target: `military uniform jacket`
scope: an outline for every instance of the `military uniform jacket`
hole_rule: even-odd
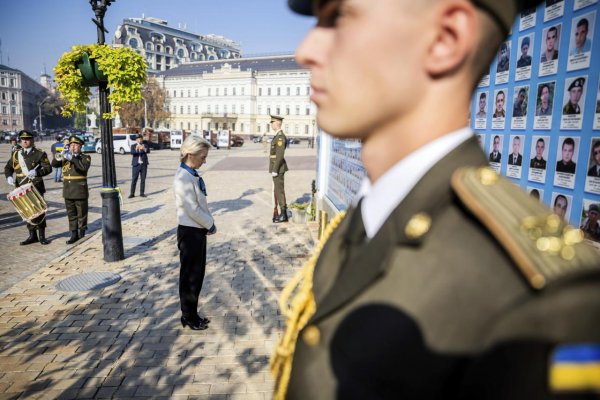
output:
[[[531,159],[530,163],[530,167],[533,168],[542,169],[546,169],[546,160],[543,159],[543,158],[539,160],[535,157]]]
[[[555,344],[566,340],[600,342],[600,278],[597,253],[589,254],[586,263],[597,265],[584,279],[562,278],[542,290],[534,289],[514,261],[513,256],[483,222],[512,221],[524,211],[535,210],[551,213],[547,208],[502,178],[505,194],[486,198],[487,208],[479,201],[466,201],[469,196],[459,196],[452,182],[459,167],[485,165],[486,161],[474,138],[459,146],[431,169],[392,213],[376,235],[367,244],[364,240],[364,228],[358,209],[351,209],[327,242],[316,265],[313,289],[317,309],[297,338],[287,399],[545,399],[548,394],[548,361]],[[417,215],[431,217],[429,229],[412,229]],[[486,217],[475,217],[472,209]]]
[[[22,148],[12,152],[11,156],[5,166],[4,173],[7,178],[15,173],[15,186],[18,187],[29,183],[29,178],[27,180],[19,162],[19,153],[21,153],[24,161],[28,170],[31,170],[37,167],[36,172],[36,176],[33,180],[33,184],[40,193],[41,194],[45,194],[45,185],[42,177],[51,173],[52,169],[47,154],[43,151],[34,147],[27,155]]]
[[[580,114],[580,109],[579,105],[574,105],[570,102],[568,102],[563,108],[563,115],[575,115]]]
[[[270,154],[269,173],[275,172],[281,174],[288,171],[288,167],[284,157],[287,141],[287,139],[283,131],[279,130],[274,137],[271,143]]]
[[[60,160],[52,159],[52,166],[58,168],[62,168],[63,176],[63,198],[72,200],[85,199],[89,198],[89,193],[87,181],[87,174],[91,164],[91,157],[86,154],[80,153],[76,155],[74,154],[71,160]]]

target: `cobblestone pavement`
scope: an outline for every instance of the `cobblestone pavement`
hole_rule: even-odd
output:
[[[177,153],[164,150],[151,153],[147,197],[125,201],[122,222],[126,259],[112,263],[104,263],[100,229],[99,156],[93,158],[90,222],[94,229],[84,241],[70,247],[64,244],[66,221],[58,184],[48,179],[50,211],[49,231],[54,243],[44,247],[37,244],[24,247],[17,244],[26,229],[15,220],[10,204],[0,200],[0,238],[3,243],[3,255],[0,266],[3,291],[0,295],[0,399],[35,398],[94,398],[265,399],[271,397],[272,380],[268,370],[268,358],[283,326],[276,301],[282,287],[307,258],[314,245],[314,224],[271,224],[271,178],[259,161],[264,156],[261,146],[249,143],[240,149],[211,151],[205,175],[210,205],[220,231],[208,240],[207,274],[201,295],[201,312],[212,320],[209,330],[196,332],[182,328],[179,322],[178,283],[179,263],[175,237],[176,227],[171,186],[173,173],[178,164]],[[299,198],[307,199],[314,176],[314,150],[294,146],[287,151],[290,171],[285,177],[289,204]],[[55,284],[70,276],[93,271],[114,272],[123,278],[116,284],[96,291],[74,292],[59,291]],[[116,155],[118,175],[125,195],[129,194],[129,158]],[[2,181],[0,192],[9,189]]]

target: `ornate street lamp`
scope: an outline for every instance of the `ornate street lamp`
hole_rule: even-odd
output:
[[[101,118],[100,126],[102,147],[102,164],[103,186],[101,195],[102,199],[102,234],[104,253],[104,260],[110,262],[124,259],[124,252],[120,213],[119,190],[116,185],[117,181],[113,148],[112,119]],[[97,25],[97,44],[105,44],[105,34],[109,32],[104,28],[104,17],[106,10],[114,0],[89,0],[90,4],[97,18],[91,20]],[[106,82],[99,82],[99,99],[101,115],[110,112],[110,105],[107,98],[110,92]]]

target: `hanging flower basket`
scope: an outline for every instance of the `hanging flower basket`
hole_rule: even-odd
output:
[[[111,89],[108,99],[112,104],[112,112],[103,114],[103,118],[109,119],[115,116],[122,103],[139,103],[142,98],[142,86],[146,80],[146,64],[142,56],[128,48],[113,48],[107,45],[99,45],[74,45],[71,51],[63,54],[54,69],[57,88],[65,102],[62,112],[63,116],[70,117],[73,112],[85,113],[91,94],[89,87],[97,86],[101,83],[106,83]]]

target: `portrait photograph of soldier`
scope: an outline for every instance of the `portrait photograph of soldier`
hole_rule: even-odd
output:
[[[519,31],[523,31],[530,28],[535,26],[536,23],[537,11],[536,7],[528,7],[530,8],[523,9],[520,14],[519,23]]]
[[[516,86],[514,89],[514,96],[513,100],[511,128],[514,129],[526,129],[526,120],[528,103],[529,91],[529,86]]]
[[[561,129],[581,129],[582,125],[584,110],[587,76],[582,76],[578,77],[565,79],[565,91],[563,97],[563,104],[561,120]]]
[[[511,135],[510,140],[512,152],[509,154],[508,158],[506,176],[517,179],[521,178],[522,168],[522,161],[523,157],[521,153],[522,151],[521,142],[522,144],[522,136],[516,135]]]
[[[539,188],[529,187],[528,185],[527,189],[527,193],[528,192],[530,196],[540,201],[540,202],[544,200],[543,199],[544,190]]]
[[[552,195],[551,204],[552,210],[554,214],[558,216],[565,221],[569,221],[570,214],[572,201],[572,196],[555,192]]]
[[[519,37],[519,43],[520,55],[517,61],[517,70],[521,68],[530,67],[532,62],[532,58],[531,54],[533,53],[533,49],[531,45],[533,41],[534,34],[533,33],[526,36]],[[527,79],[526,77],[521,79]]]
[[[545,5],[544,12],[544,22],[560,17],[564,14],[564,0],[548,0]]]
[[[545,183],[546,179],[547,161],[550,144],[550,136],[533,136],[531,139],[531,143],[529,157],[530,159],[528,175],[528,180],[534,182]]]
[[[552,108],[554,93],[555,81],[551,81],[538,84],[537,94],[536,111],[535,116],[552,116]]]
[[[595,111],[594,119],[593,124],[593,129],[596,130],[600,130],[600,80],[598,84],[598,89],[596,94]]]
[[[501,163],[501,159],[502,157],[501,153],[502,145],[502,140],[503,136],[501,135],[495,135],[492,141],[490,150],[488,160],[490,163],[499,164]]]
[[[495,108],[492,117],[492,129],[504,129],[505,120],[506,114],[505,108],[506,98],[506,90],[496,90],[494,97],[494,104]]]
[[[510,63],[510,48],[511,44],[509,40],[501,44],[498,51],[496,67],[496,78],[495,80],[496,84],[502,83],[506,83],[508,80],[509,71]]]
[[[600,203],[592,200],[584,199],[583,201],[582,214],[580,224],[580,228],[583,233],[585,239],[595,242],[600,242]]]
[[[486,129],[487,113],[487,92],[480,92],[478,97],[477,106],[477,110],[475,113],[475,129]]]
[[[485,143],[485,134],[480,134],[479,132],[476,136],[479,146],[483,149],[484,149]]]
[[[541,44],[541,54],[539,72],[539,76],[544,76],[554,74],[557,72],[558,67],[558,63],[560,42],[561,24],[559,24],[548,27],[543,30]]]
[[[557,151],[557,160],[554,181],[554,185],[557,186],[573,189],[575,184],[575,178],[579,148],[579,137],[560,137],[559,142],[561,144]]]
[[[572,19],[572,24],[569,45],[569,54],[567,67],[567,71],[576,70],[589,67],[590,65],[592,46],[592,39],[594,34],[594,30],[596,11]]]
[[[586,177],[585,187],[585,191],[591,193],[600,194],[600,137],[593,137],[591,140],[590,152],[588,160],[588,167]]]

